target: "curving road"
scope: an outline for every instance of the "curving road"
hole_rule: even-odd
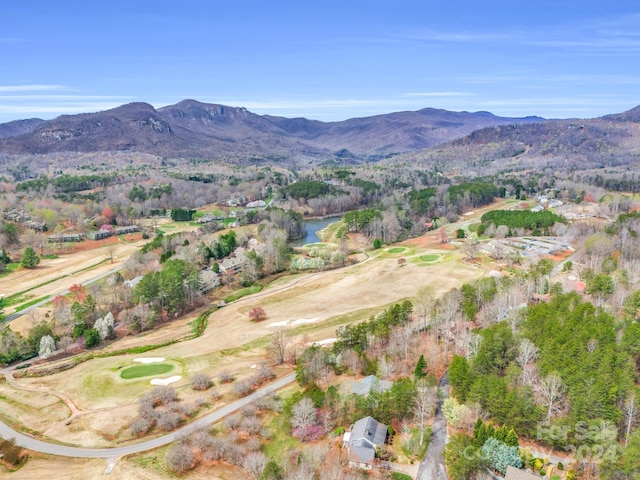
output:
[[[265,386],[244,397],[233,402],[205,416],[182,428],[151,440],[125,446],[99,449],[67,446],[46,442],[15,431],[0,421],[0,436],[6,439],[15,438],[16,444],[31,450],[49,454],[71,457],[112,459],[122,456],[141,452],[159,447],[175,441],[195,431],[206,427],[256,400],[269,394],[295,381],[295,373],[292,373]]]

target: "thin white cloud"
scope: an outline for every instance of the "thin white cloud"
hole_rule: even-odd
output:
[[[50,91],[58,91],[67,89],[67,87],[60,85],[30,84],[32,85],[0,85],[0,93],[21,92],[27,92]]]
[[[450,91],[445,91],[441,92],[412,92],[403,94],[410,97],[454,97],[473,96],[474,94],[468,92]]]
[[[468,32],[455,31],[449,32],[426,30],[422,30],[407,34],[404,38],[412,40],[441,42],[458,43],[475,43],[500,41],[509,39],[513,36],[506,32],[500,33]]]
[[[488,107],[534,106],[555,107],[560,106],[568,108],[574,107],[605,106],[615,104],[626,104],[624,97],[608,96],[591,96],[589,97],[578,97],[574,98],[570,97],[560,98],[562,97],[540,98],[515,98],[500,100],[489,100],[476,102],[476,105]]]
[[[54,114],[52,115],[64,114],[83,113],[101,111],[117,107],[121,103],[105,102],[99,102],[91,103],[91,102],[73,105],[8,105],[0,104],[0,113],[5,114]]]
[[[394,105],[399,101],[387,98],[385,99],[321,99],[317,100],[305,99],[283,99],[271,101],[262,101],[249,99],[229,98],[195,97],[201,99],[199,101],[239,106],[249,109],[260,109],[264,110],[271,109],[279,110],[286,109],[314,109],[368,107],[374,107]],[[165,103],[162,105],[167,105],[170,103]]]
[[[37,94],[31,95],[4,95],[0,94],[0,99],[4,101],[29,100],[46,101],[65,101],[74,100],[78,101],[109,100],[129,100],[136,97],[130,96],[115,96],[93,95],[41,95]]]

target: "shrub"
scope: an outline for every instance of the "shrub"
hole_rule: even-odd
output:
[[[219,376],[218,378],[220,383],[230,383],[234,381],[235,377],[231,373],[227,371],[223,371]]]
[[[240,397],[248,395],[251,391],[253,385],[251,381],[247,380],[243,380],[238,382],[233,385],[233,393]]]
[[[178,426],[181,421],[181,418],[179,414],[174,412],[164,412],[159,414],[157,420],[157,425],[161,430],[166,431],[170,431],[174,429]]]
[[[265,320],[267,318],[267,314],[266,313],[262,307],[254,307],[248,314],[251,321],[255,321],[256,322]]]
[[[165,459],[167,466],[172,471],[180,473],[191,469],[195,467],[196,461],[195,457],[191,449],[184,445],[177,445],[170,450],[166,456]]]
[[[84,331],[85,347],[87,348],[92,348],[100,343],[100,333],[95,328]]]
[[[192,380],[191,385],[194,390],[200,390],[198,391],[206,390],[212,387],[213,383],[210,378],[206,375],[202,374],[197,374]]]
[[[158,405],[168,405],[169,403],[177,401],[178,397],[174,389],[168,386],[156,386],[152,391],[143,397],[143,401],[149,401],[154,407]]]
[[[267,365],[263,365],[258,372],[258,375],[262,381],[268,381],[274,379],[276,376],[272,369],[268,366]]]
[[[20,464],[25,457],[22,447],[15,444],[15,439],[5,440],[0,438],[0,451],[3,460],[11,465],[16,466]]]
[[[243,419],[240,426],[241,429],[251,435],[256,434],[261,430],[262,424],[259,418],[255,416],[250,416]]]
[[[129,426],[132,435],[137,436],[141,435],[149,431],[153,426],[154,422],[148,418],[139,417]]]

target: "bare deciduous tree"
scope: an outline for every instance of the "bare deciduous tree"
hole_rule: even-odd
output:
[[[168,453],[165,459],[167,465],[169,469],[175,472],[184,472],[191,469],[195,466],[196,460],[191,448],[185,445],[180,444],[173,447]]]
[[[197,374],[192,380],[191,385],[194,390],[206,390],[211,387],[213,383],[207,375],[203,374]]]
[[[530,385],[533,379],[533,375],[535,370],[533,363],[538,358],[539,352],[538,348],[527,338],[521,340],[518,346],[518,353],[515,359],[523,370],[522,377],[522,381],[524,385]]]
[[[558,374],[552,371],[547,377],[541,378],[534,387],[534,390],[537,394],[547,409],[547,421],[551,421],[550,420],[555,410],[556,412],[560,407],[564,398],[565,390],[564,384]]]
[[[416,393],[414,400],[413,412],[419,425],[420,431],[420,444],[422,447],[424,440],[424,432],[426,421],[430,417],[436,402],[437,396],[435,388],[426,386],[423,382],[417,386]]]
[[[315,424],[317,416],[316,410],[312,400],[308,398],[304,398],[292,407],[292,415],[291,424],[293,428],[298,430],[300,438],[304,441],[307,437],[309,428]]]
[[[274,333],[272,341],[270,346],[269,351],[274,362],[280,365],[284,363],[285,359],[290,347],[292,340],[288,331],[286,328],[280,328]]]
[[[628,441],[631,431],[634,420],[638,410],[638,401],[635,390],[628,396],[625,402],[623,410],[626,418],[625,443],[625,448],[627,448]]]
[[[427,328],[428,319],[432,312],[436,299],[434,287],[430,285],[424,285],[420,287],[416,293],[415,302],[416,309],[419,315],[421,315],[424,319],[424,327]]]
[[[257,479],[261,476],[268,462],[267,457],[261,452],[253,452],[248,454],[245,458],[243,462],[243,468],[249,472],[252,476],[252,478]]]

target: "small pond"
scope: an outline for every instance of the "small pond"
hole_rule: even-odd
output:
[[[317,243],[323,241],[317,236],[317,232],[323,229],[329,225],[336,222],[341,219],[338,217],[333,217],[329,218],[315,220],[305,220],[306,234],[304,238],[298,239],[290,242],[290,246],[297,247],[312,243]]]

